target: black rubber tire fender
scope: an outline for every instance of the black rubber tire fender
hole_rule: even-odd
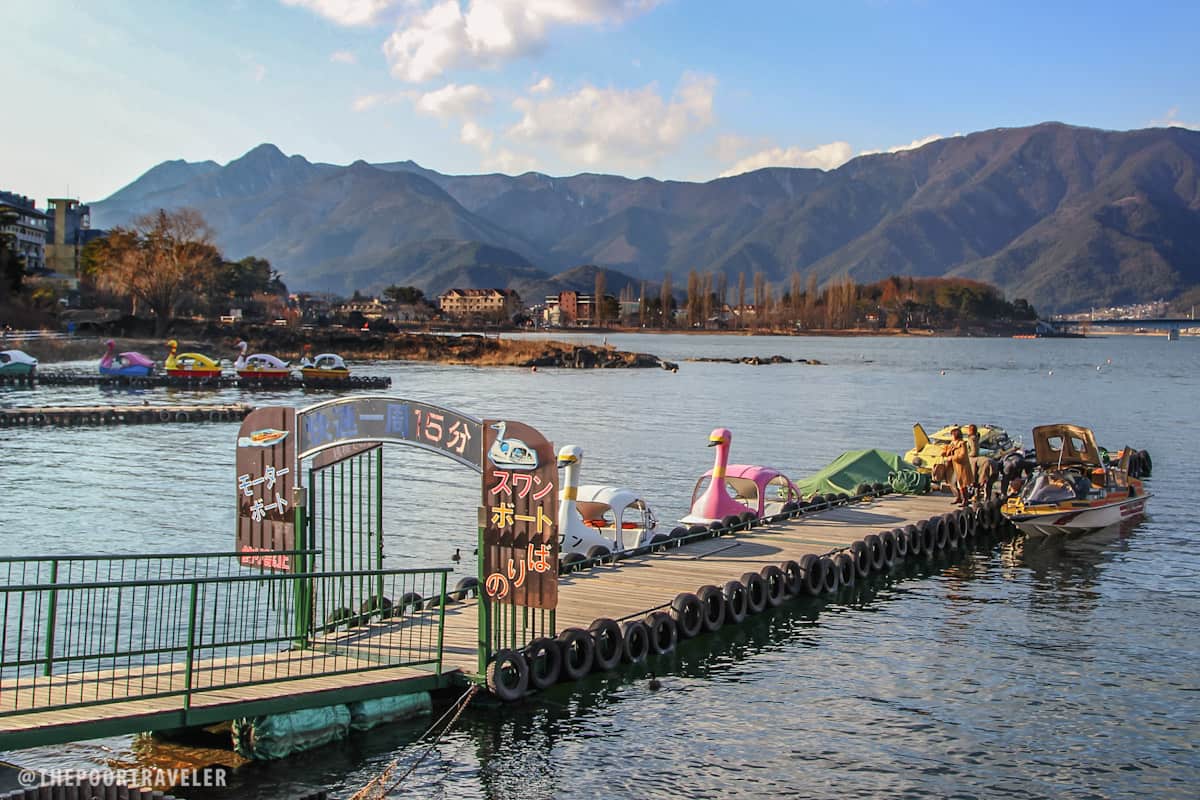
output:
[[[927,556],[931,556],[937,551],[937,539],[936,524],[934,519],[927,519],[919,524],[922,542],[921,547],[922,552]]]
[[[708,532],[708,528],[704,525],[696,524],[688,527],[686,536],[690,539],[697,537]]]
[[[899,561],[896,541],[893,532],[889,530],[880,532],[879,536],[886,569],[890,569],[896,565]]]
[[[587,551],[585,555],[588,560],[597,559],[603,559],[611,556],[612,552],[610,548],[606,546],[597,544],[590,547]]]
[[[468,597],[479,597],[479,583],[477,578],[473,576],[468,576],[461,579],[456,583],[454,591],[460,599],[465,599]]]
[[[594,640],[593,670],[599,672],[606,672],[616,668],[621,662],[624,649],[622,634],[620,627],[615,621],[609,618],[599,618],[591,623],[588,630]]]
[[[767,606],[774,608],[779,607],[783,602],[786,596],[786,579],[781,569],[773,564],[762,567],[759,573],[763,580],[766,588],[765,596]]]
[[[763,611],[767,603],[767,591],[765,582],[760,574],[756,572],[746,572],[741,576],[740,581],[746,588],[747,604],[747,611],[751,614],[757,614]]]
[[[850,545],[849,552],[854,561],[856,573],[859,578],[865,578],[870,574],[872,566],[872,560],[869,548],[863,540],[859,540],[854,542]]]
[[[753,512],[748,510],[739,515],[742,521],[743,526],[743,530],[748,530],[758,525],[759,521],[757,515]]]
[[[513,702],[524,697],[527,692],[529,684],[529,667],[523,655],[517,651],[505,648],[496,652],[487,673],[487,685],[492,694],[504,702]]]
[[[721,628],[724,623],[726,611],[726,605],[725,598],[720,589],[713,585],[706,585],[699,588],[696,593],[702,607],[702,627],[705,632],[713,632]]]
[[[562,675],[565,680],[577,681],[591,672],[594,660],[595,643],[590,633],[580,628],[574,627],[563,630],[558,634],[557,639],[562,651]]]
[[[785,579],[785,589],[788,594],[792,596],[800,595],[803,591],[803,572],[798,562],[792,560],[781,563],[779,568],[783,571]]]
[[[652,535],[650,542],[650,550],[653,552],[659,552],[667,549],[671,544],[673,540],[668,535],[660,533]]]
[[[916,557],[922,555],[924,551],[923,548],[924,538],[919,527],[915,525],[909,525],[904,528],[904,532],[907,540],[908,550],[910,557]]]
[[[909,541],[906,532],[900,528],[896,528],[890,532],[894,540],[897,560],[902,561],[908,557],[909,551]]]
[[[627,620],[621,624],[623,647],[622,655],[624,662],[633,664],[643,663],[650,653],[650,631],[642,620]]]
[[[562,651],[557,641],[547,637],[541,637],[533,640],[525,647],[524,654],[528,666],[529,678],[529,684],[533,689],[543,690],[555,684],[561,679],[562,671]]]
[[[741,520],[739,516],[735,515],[728,515],[722,519],[721,526],[731,532],[735,532],[741,529]]]
[[[837,591],[840,585],[840,579],[839,572],[836,565],[830,557],[826,556],[821,558],[821,562],[823,567],[824,579],[823,591],[826,593],[832,593]]]
[[[678,639],[678,631],[674,620],[666,613],[659,611],[649,615],[645,621],[650,634],[649,638],[650,650],[653,654],[662,655],[670,653],[675,649]]]
[[[951,512],[944,515],[947,533],[947,548],[954,548],[958,543],[961,538],[961,520],[959,512]]]
[[[833,559],[834,564],[837,571],[840,586],[853,587],[855,583],[857,574],[854,556],[848,552],[844,551],[837,554]]]
[[[886,568],[887,562],[882,541],[879,535],[875,534],[869,534],[862,539],[868,549],[870,557],[870,567],[872,572],[881,572]]]
[[[684,592],[679,594],[671,601],[670,614],[677,626],[680,639],[691,639],[698,635],[703,629],[703,609],[697,596],[689,592]]]
[[[943,550],[947,547],[949,540],[949,523],[945,516],[939,516],[930,521],[934,524],[935,540],[935,550],[939,551]]]
[[[813,554],[807,554],[801,558],[800,563],[804,576],[804,592],[811,596],[817,596],[821,594],[825,583],[824,572],[824,565],[819,557]]]
[[[746,617],[748,613],[748,595],[745,585],[736,580],[730,580],[724,586],[722,592],[725,599],[726,617],[729,622],[733,624],[741,623]]]

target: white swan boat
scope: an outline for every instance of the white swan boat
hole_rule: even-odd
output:
[[[578,484],[583,452],[579,446],[567,445],[560,449],[557,460],[558,466],[564,469],[558,516],[560,536],[560,550],[566,557],[575,554],[588,558],[650,546],[656,535],[657,520],[646,502],[630,489],[604,485],[582,485]]]

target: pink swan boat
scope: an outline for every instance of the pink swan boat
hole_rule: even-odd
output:
[[[152,374],[155,366],[153,360],[140,353],[131,351],[115,354],[115,340],[109,339],[106,343],[106,351],[99,364],[99,373],[107,376],[144,377]]]
[[[681,520],[684,524],[707,525],[717,521],[728,526],[744,521],[747,517],[760,518],[777,514],[798,506],[801,501],[800,491],[788,477],[773,468],[757,465],[728,465],[731,431],[720,427],[711,433],[709,446],[717,449],[714,467],[701,476],[694,489],[690,513]]]

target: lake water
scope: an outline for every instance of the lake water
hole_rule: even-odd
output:
[[[392,393],[484,416],[505,416],[531,423],[556,443],[582,446],[584,482],[629,485],[647,498],[666,527],[685,512],[693,483],[710,464],[707,434],[718,425],[733,430],[732,460],[768,464],[799,478],[815,472],[844,450],[877,447],[902,452],[911,446],[911,423],[990,422],[1026,438],[1035,424],[1063,421],[1089,425],[1109,450],[1128,444],[1151,451],[1155,468],[1149,517],[1133,530],[1061,541],[992,543],[957,561],[876,583],[860,597],[844,603],[795,602],[717,635],[686,643],[676,655],[653,664],[665,687],[650,692],[644,670],[598,676],[510,708],[473,707],[412,774],[397,797],[565,797],[584,792],[611,797],[1195,797],[1200,775],[1200,546],[1192,488],[1200,484],[1195,448],[1200,375],[1200,339],[1132,336],[1075,340],[809,338],[609,335],[607,343],[681,362],[679,372],[484,369],[400,363],[358,365],[359,372],[391,375]],[[0,554],[228,550],[233,544],[234,424],[6,430],[0,462]],[[454,549],[474,547],[477,477],[447,460],[410,448],[393,448],[386,453],[385,524],[389,566],[445,565]],[[239,770],[228,793],[185,793],[187,797],[286,797],[317,786],[348,795],[396,756],[405,770],[425,749],[411,743],[419,725],[384,728],[302,757]],[[238,390],[217,392],[0,388],[0,405],[242,400]],[[130,751],[130,739],[3,755],[4,760],[45,767],[76,766]],[[777,355],[821,360],[822,366],[684,363],[689,356]],[[252,399],[301,405],[328,397],[286,392]]]

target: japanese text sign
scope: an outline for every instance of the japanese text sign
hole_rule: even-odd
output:
[[[294,408],[268,407],[255,410],[243,420],[237,440],[237,524],[236,547],[242,565],[280,571],[293,571],[291,555],[265,555],[273,551],[291,551],[296,549],[293,501],[293,489],[296,484],[296,440],[293,434],[296,415]]]
[[[553,445],[534,429],[519,422],[488,420],[483,423],[483,433],[484,589],[489,599],[495,602],[542,609],[554,609],[557,603],[559,545],[557,530],[558,478]]]

